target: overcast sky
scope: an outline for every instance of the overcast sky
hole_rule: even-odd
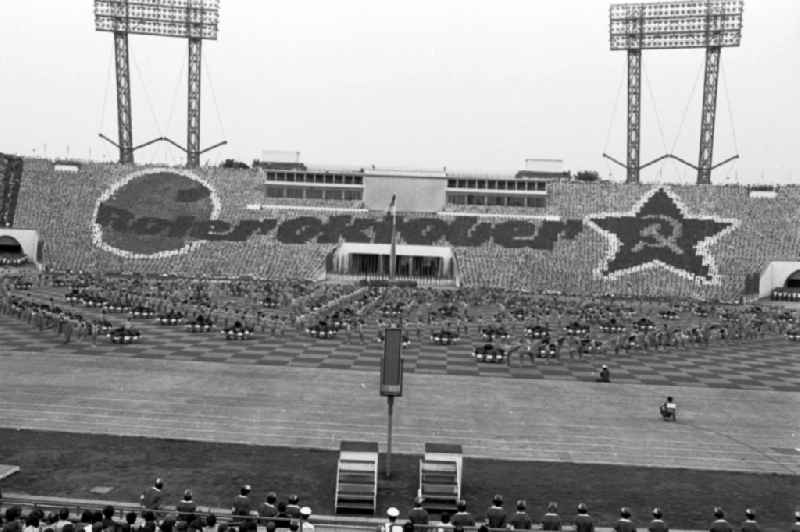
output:
[[[608,51],[608,2],[601,0],[406,0],[398,3],[361,0],[221,0],[219,40],[204,42],[202,147],[227,139],[230,145],[210,153],[211,162],[230,157],[250,162],[265,150],[298,150],[304,163],[319,164],[504,171],[520,169],[527,157],[563,157],[566,170],[594,169],[621,180],[625,171],[602,159],[603,150],[625,160],[625,53]],[[116,109],[112,35],[94,30],[93,2],[86,0],[26,0],[22,2],[3,1],[0,42],[0,151],[15,153],[59,156],[117,158],[116,150],[96,136],[101,131],[116,140]],[[739,152],[742,159],[714,172],[714,182],[800,181],[800,3],[796,0],[747,0],[741,48],[723,49],[715,151],[716,162]],[[643,56],[642,163],[669,151],[697,163],[704,50],[647,51]],[[186,40],[144,36],[130,36],[135,144],[164,134],[186,144]],[[694,181],[694,171],[672,161],[643,172],[644,180]],[[175,149],[162,144],[136,152],[138,162],[179,162],[185,157]]]

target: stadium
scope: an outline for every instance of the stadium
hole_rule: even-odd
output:
[[[517,171],[504,173],[313,164],[296,157],[201,165],[199,137],[199,76],[192,85],[202,41],[216,39],[218,2],[95,0],[96,29],[114,33],[119,134],[117,162],[0,153],[0,524],[4,532],[228,530],[426,531],[576,530],[658,528],[662,516],[672,529],[748,530],[796,530],[800,523],[800,324],[800,231],[800,185],[711,184],[713,148],[714,117],[704,106],[700,156],[696,184],[646,183],[640,175],[639,136],[637,62],[645,48],[706,48],[706,90],[716,92],[714,65],[722,47],[739,46],[742,2],[725,0],[611,6],[611,48],[628,50],[628,145],[625,182],[578,178],[557,159],[532,159]],[[186,153],[186,165],[135,163],[127,89],[127,33],[152,34],[189,39],[187,145],[159,137]],[[697,45],[688,29],[667,46],[663,32],[647,36],[649,9],[662,18],[677,9],[701,11],[705,35]],[[636,36],[615,42],[615,18],[626,8],[625,24],[642,23]]]

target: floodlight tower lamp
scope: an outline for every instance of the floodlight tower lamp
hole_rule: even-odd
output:
[[[655,161],[640,166],[641,67],[642,63],[641,52],[645,49],[671,49],[706,48],[706,57],[699,157],[697,167],[672,154],[665,155],[697,169],[697,184],[709,184],[712,170],[738,157],[734,156],[716,165],[713,164],[714,129],[721,48],[739,46],[741,39],[743,0],[678,0],[665,2],[645,3],[611,4],[610,9],[610,49],[628,51],[628,117],[626,165],[605,154],[604,156],[627,169],[627,183],[639,183],[639,171]]]
[[[203,150],[200,147],[201,89],[201,63],[202,39],[217,40],[219,13],[219,0],[95,0],[95,22],[97,31],[114,32],[117,82],[118,142],[113,144],[120,150],[120,162],[124,164],[133,163],[133,153],[137,149],[159,141],[166,141],[183,150],[187,155],[187,167],[198,167],[201,154],[227,143],[223,141]],[[134,147],[132,132],[128,39],[128,34],[134,34],[188,38],[188,69],[187,144],[185,148],[164,136]],[[102,134],[102,138],[110,140]]]

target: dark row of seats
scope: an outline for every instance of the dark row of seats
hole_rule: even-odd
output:
[[[0,227],[11,227],[14,223],[17,201],[20,189],[24,164],[22,158],[10,155],[0,153]]]

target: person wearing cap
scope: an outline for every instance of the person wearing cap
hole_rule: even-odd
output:
[[[542,519],[542,530],[547,531],[561,531],[561,520],[558,511],[558,504],[555,502],[550,502]]]
[[[452,516],[451,521],[454,527],[470,527],[475,525],[475,520],[472,514],[467,511],[467,505],[465,500],[462,499],[457,502],[457,512]]]
[[[589,514],[587,506],[583,503],[579,503],[577,507],[577,514],[574,521],[576,532],[594,532],[593,518]]]
[[[277,494],[274,492],[268,492],[266,496],[266,500],[259,505],[258,509],[258,513],[260,517],[265,518],[275,517],[277,515],[278,511],[276,504],[277,498]]]
[[[514,515],[512,515],[509,521],[509,527],[514,530],[528,530],[532,528],[532,520],[526,510],[526,501],[520,499],[516,501],[516,511]]]
[[[140,495],[140,502],[143,508],[150,510],[158,510],[160,507],[162,496],[162,490],[164,485],[162,479],[156,478],[153,486]]]
[[[596,382],[609,383],[610,383],[610,372],[607,366],[608,365],[603,364],[600,372],[599,377]]]
[[[408,516],[408,520],[413,524],[429,524],[429,514],[423,507],[424,497],[419,496],[414,499],[413,508],[409,511]]]
[[[666,523],[663,519],[662,511],[658,508],[654,508],[652,511],[653,520],[649,523],[648,530],[650,532],[669,532],[669,529]]]
[[[299,499],[299,495],[293,494],[288,497],[288,503],[286,507],[286,513],[294,519],[298,519],[301,517],[300,512]]]
[[[507,517],[503,505],[503,497],[498,494],[493,497],[492,504],[486,514],[486,525],[490,528],[502,528],[506,527],[506,521]]]
[[[745,520],[741,526],[741,532],[761,532],[760,526],[758,524],[756,520],[755,512],[749,508],[745,510]]]
[[[791,528],[791,532],[800,532],[800,510],[794,512],[795,522]]]
[[[387,518],[387,522],[382,525],[378,526],[377,532],[403,532],[403,526],[396,522],[400,514],[399,510],[395,507],[389,507],[386,512]]]
[[[251,491],[251,485],[245,485],[241,487],[240,492],[234,499],[232,505],[232,516],[249,516],[252,508],[250,499],[249,498],[249,494]],[[234,523],[241,523],[245,521],[240,519],[236,519]]]
[[[723,510],[719,507],[714,507],[714,513],[715,521],[713,521],[709,529],[709,532],[733,532],[732,528],[728,521],[725,519],[725,515]]]
[[[311,510],[309,506],[304,506],[300,508],[300,514],[301,518],[300,527],[301,532],[313,532],[315,527],[309,520],[311,514]]]
[[[636,532],[636,528],[631,519],[631,514],[630,510],[626,507],[622,507],[620,510],[620,517],[614,527],[615,532]]]
[[[193,500],[192,490],[186,488],[182,500],[176,504],[176,509],[178,517],[178,521],[182,521],[188,523],[195,521],[196,504]]]

